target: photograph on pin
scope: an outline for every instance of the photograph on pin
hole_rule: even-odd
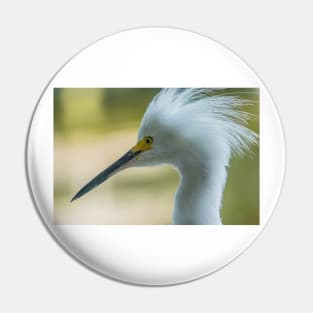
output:
[[[260,225],[259,183],[259,88],[211,88],[54,88],[54,223],[64,225]]]

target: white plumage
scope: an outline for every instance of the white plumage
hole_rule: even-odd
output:
[[[134,162],[134,166],[150,166],[164,163],[173,165],[179,172],[181,177],[180,184],[175,196],[175,204],[173,219],[173,224],[221,224],[220,211],[223,192],[227,176],[226,168],[229,164],[231,156],[235,154],[240,156],[249,151],[249,147],[257,142],[257,135],[245,126],[250,115],[239,108],[248,102],[235,95],[221,95],[221,91],[215,95],[214,89],[172,89],[162,89],[151,102],[145,113],[140,126],[138,139],[148,136],[154,137],[153,149],[138,156],[138,159]]]

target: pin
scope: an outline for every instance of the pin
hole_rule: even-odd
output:
[[[142,28],[118,33],[98,41],[70,59],[59,71],[48,85],[37,104],[28,135],[27,160],[28,179],[35,206],[50,233],[69,255],[86,267],[104,276],[128,283],[148,285],[178,284],[205,276],[218,270],[241,254],[256,238],[268,221],[277,202],[284,175],[285,153],[283,134],[278,114],[269,93],[256,75],[237,55],[214,41],[191,32],[167,28]]]

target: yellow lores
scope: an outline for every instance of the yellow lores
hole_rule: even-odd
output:
[[[152,149],[153,139],[151,136],[146,136],[141,140],[137,142],[137,144],[130,150],[134,153],[138,152],[147,151],[151,149]]]

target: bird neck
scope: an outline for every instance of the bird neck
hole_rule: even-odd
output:
[[[182,165],[178,167],[181,177],[180,184],[176,193],[175,200],[175,205],[173,217],[173,224],[209,224],[218,225],[222,224],[220,214],[220,210],[224,188],[226,180],[227,174],[224,162],[220,161],[215,162],[209,162],[206,164],[193,164],[196,162],[189,162],[189,164]]]

